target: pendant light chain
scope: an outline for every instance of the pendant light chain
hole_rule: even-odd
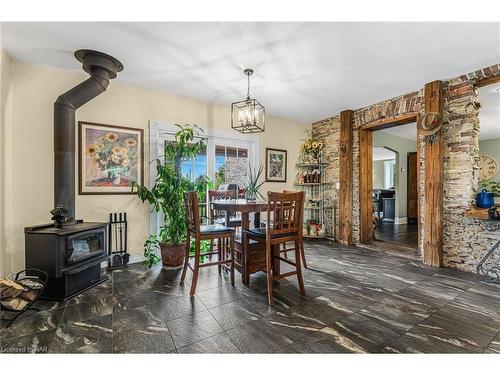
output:
[[[247,73],[247,100],[251,99],[250,98],[250,75],[251,74]]]

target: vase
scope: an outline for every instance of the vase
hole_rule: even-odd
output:
[[[247,201],[251,201],[252,202],[257,200],[257,194],[253,192],[247,192],[245,195],[245,197]]]
[[[115,185],[119,185],[121,181],[121,176],[119,175],[115,176],[110,177],[112,178],[112,184]]]
[[[476,198],[476,206],[479,208],[489,208],[493,207],[494,203],[494,200],[493,193],[487,191],[484,188],[481,192],[477,193]]]
[[[186,243],[173,244],[171,243],[160,243],[162,262],[163,267],[167,269],[176,269],[182,267],[184,263],[185,254],[186,250]]]

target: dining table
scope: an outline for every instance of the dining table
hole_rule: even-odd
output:
[[[250,228],[250,214],[254,213],[253,222],[253,227],[258,228],[261,226],[260,217],[261,212],[267,211],[268,204],[267,201],[261,200],[254,201],[245,199],[226,199],[222,200],[215,200],[210,202],[214,210],[222,211],[225,212],[225,218],[226,222],[229,222],[231,214],[236,213],[240,213],[241,217],[241,225],[242,231]],[[248,286],[249,276],[244,267],[244,259],[249,257],[248,250],[245,254],[245,246],[243,246],[242,236],[236,236],[235,243],[236,250],[241,253],[242,259],[235,261],[240,266],[236,268],[242,273],[242,283]],[[280,261],[276,258],[273,262],[273,270],[275,275],[280,275]],[[279,255],[279,246],[274,246],[273,251]],[[265,251],[265,246],[258,249],[264,251]]]

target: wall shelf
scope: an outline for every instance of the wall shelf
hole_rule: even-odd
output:
[[[325,170],[328,164],[322,161],[321,154],[319,158],[316,162],[308,162],[307,160],[301,159],[295,164],[297,169],[300,171],[294,184],[294,186],[303,191],[305,195],[303,238],[319,239],[324,238],[335,238],[335,227],[334,223],[335,211],[335,206],[328,205],[325,201],[325,187],[333,184],[326,182],[297,182],[304,179],[303,176],[314,172],[315,180],[321,181],[325,175]],[[314,206],[308,205],[310,200],[317,204]],[[307,224],[311,221],[319,226]],[[314,233],[320,233],[315,236]]]
[[[325,206],[313,207],[309,207],[305,206],[304,209],[317,210],[322,210],[333,209],[336,207],[332,206]]]
[[[325,163],[296,163],[296,167],[300,168],[309,167],[319,167],[326,166],[329,164]]]
[[[318,186],[331,185],[331,183],[294,183],[295,186]]]

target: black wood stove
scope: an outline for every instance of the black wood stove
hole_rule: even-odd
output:
[[[25,228],[25,246],[26,268],[36,268],[46,271],[49,275],[49,281],[41,297],[58,300],[65,300],[86,290],[104,281],[101,275],[101,262],[107,261],[107,223],[85,223],[81,220],[73,221],[75,214],[75,144],[76,136],[75,114],[76,110],[97,96],[105,92],[111,79],[116,78],[118,72],[123,71],[123,65],[115,58],[104,53],[91,50],[77,50],[75,54],[76,59],[82,63],[83,70],[90,74],[89,78],[59,96],[54,104],[54,204],[56,208],[51,211],[54,224],[39,225]]]
[[[107,250],[107,223],[97,223],[78,221],[66,224],[61,229],[52,224],[39,225],[25,228],[25,251],[27,268],[37,268],[46,271],[50,276],[48,283],[41,297],[47,299],[62,301],[66,300],[107,280],[109,278],[101,276],[101,262],[107,261],[108,257]]]

